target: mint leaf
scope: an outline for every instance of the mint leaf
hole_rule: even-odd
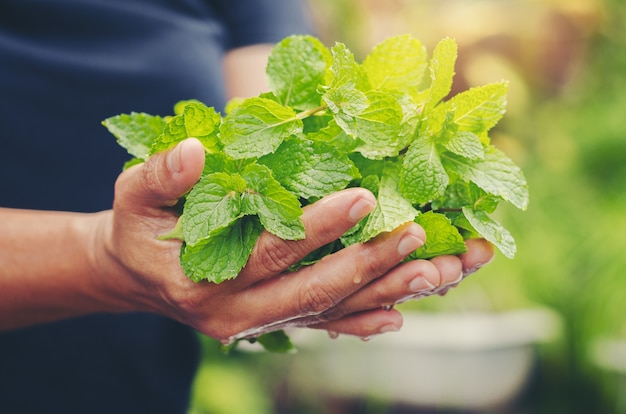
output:
[[[483,211],[477,210],[473,210],[470,208],[464,207],[462,211],[465,217],[477,232],[479,234],[499,249],[506,258],[514,258],[517,248],[514,239],[512,236],[502,225],[491,218]]]
[[[203,176],[218,172],[224,172],[230,174],[241,172],[246,166],[254,162],[253,159],[236,160],[222,152],[218,153],[207,153],[205,156],[205,163],[203,172]]]
[[[277,331],[271,332],[259,336],[256,340],[266,350],[270,352],[279,353],[287,353],[294,352],[295,348],[289,337],[287,335],[282,329]]]
[[[459,126],[459,130],[472,132],[482,137],[486,137],[486,133],[501,119],[505,112],[506,106],[506,95],[508,88],[508,82],[500,82],[470,89],[458,94],[441,106],[443,111],[453,107],[455,113],[454,122]]]
[[[190,100],[186,100],[178,101],[174,106],[174,115],[182,115],[184,114],[184,110],[187,105],[192,103],[195,104],[199,104],[204,105],[201,101],[194,99],[188,99]]]
[[[394,96],[388,93],[375,91],[366,92],[366,98],[369,104],[359,113],[354,115],[354,125],[352,131],[346,131],[363,141],[366,144],[361,146],[356,149],[366,157],[374,159],[397,156],[402,149],[405,148],[408,143],[406,139],[401,139],[401,128],[403,116],[402,109]]]
[[[322,85],[321,88],[325,92],[322,98],[323,102],[333,114],[335,122],[349,135],[355,137],[357,134],[356,122],[355,117],[364,111],[369,105],[368,99],[364,91],[368,91],[369,87],[361,66],[355,62],[354,55],[347,49],[345,45],[338,43],[331,50],[333,59],[333,63],[330,68],[331,80],[328,86]]]
[[[291,107],[298,110],[305,110],[318,107],[321,103],[321,96],[317,89],[318,85],[323,84],[327,76],[327,66],[331,65],[332,57],[330,51],[317,39],[311,36],[291,36],[284,39],[274,47],[268,59],[267,72],[270,89],[282,105]]]
[[[220,139],[224,146],[224,151],[230,156],[236,159],[258,157],[274,152],[283,141],[290,136],[302,132],[303,126],[302,121],[296,118],[296,114],[293,109],[281,105],[274,101],[263,98],[250,98],[245,100],[235,108],[222,121],[220,129]]]
[[[505,200],[510,202],[518,208],[524,210],[526,209],[529,201],[528,186],[525,178],[520,168],[513,163],[514,162],[502,152],[494,147],[489,147],[485,152],[484,159],[473,160],[461,157],[451,153],[447,153],[443,155],[443,160],[447,169],[453,171],[458,175],[474,183],[487,192],[500,197]]]
[[[369,215],[365,224],[362,229],[359,241],[364,242],[376,236],[381,233],[391,231],[403,224],[413,220],[417,216],[418,212],[402,195],[399,190],[398,175],[400,167],[394,163],[387,163],[380,179],[380,184],[378,189],[377,202],[375,209]]]
[[[502,198],[498,197],[486,192],[473,183],[459,180],[456,180],[449,184],[444,194],[441,198],[435,200],[430,204],[433,210],[443,209],[448,210],[459,210],[463,207],[468,207],[474,210],[481,210],[489,213],[494,212]]]
[[[177,110],[182,110],[182,114],[174,117],[168,122],[166,127],[163,132],[153,143],[150,152],[151,155],[171,148],[180,142],[188,138],[193,137],[199,139],[207,151],[212,152],[219,151],[220,148],[217,136],[219,125],[221,118],[220,114],[216,112],[214,108],[207,107],[201,103],[193,101],[186,101],[182,107],[179,105]]]
[[[426,234],[426,241],[424,245],[411,254],[411,258],[416,259],[428,259],[442,255],[454,255],[466,252],[466,246],[463,238],[459,231],[445,215],[430,211],[418,216],[415,221],[422,226]]]
[[[367,77],[361,65],[356,62],[353,54],[343,43],[338,43],[331,49],[332,59],[332,63],[329,70],[330,79],[327,85],[321,85],[322,90],[338,89],[345,87],[349,89],[357,89],[363,91],[371,89],[368,82]]]
[[[355,118],[365,111],[371,105],[365,93],[359,90],[351,83],[346,83],[336,88],[332,88],[323,95],[323,100],[333,115],[336,123],[349,135],[353,137],[358,136],[358,130]]]
[[[153,143],[163,131],[166,126],[166,122],[162,117],[141,113],[132,112],[131,114],[122,114],[105,119],[102,123],[112,135],[116,137],[119,145],[126,149],[129,154],[141,160],[146,160],[150,153],[150,149]]]
[[[403,35],[386,39],[372,49],[363,62],[363,67],[372,89],[389,91],[394,90],[417,90],[423,82],[427,65],[427,51],[420,41],[409,35]]]
[[[184,214],[182,224],[184,239],[188,246],[192,246],[228,226],[242,216],[241,196],[246,189],[247,183],[240,175],[236,174],[231,175],[219,172],[202,177],[199,182],[195,185],[187,196],[184,208]]]
[[[407,152],[404,159],[401,173],[400,188],[402,193],[407,199],[416,204],[422,205],[427,203],[443,194],[449,182],[449,178],[444,168],[434,142],[427,137],[422,136],[412,143]]]
[[[275,153],[260,158],[258,162],[268,167],[273,173],[275,178],[287,189],[299,197],[307,199],[315,197],[321,197],[344,188],[355,178],[361,177],[359,172],[347,155],[330,145],[322,142],[317,142],[298,137],[291,137],[284,142]]]
[[[337,124],[333,119],[327,125],[323,125],[317,130],[308,132],[306,135],[307,138],[312,140],[327,143],[333,147],[339,152],[350,155],[354,150],[358,144],[357,140],[354,139],[345,133],[345,131],[340,127]]]
[[[444,147],[449,151],[468,159],[483,159],[485,155],[485,151],[479,137],[472,132],[464,131],[459,131],[451,136],[450,138],[443,143]]]
[[[246,216],[236,221],[230,226],[225,228],[208,238],[193,246],[183,244],[181,251],[181,265],[185,274],[192,280],[196,282],[206,280],[215,283],[221,283],[226,280],[235,278],[245,266],[255,244],[263,229],[256,216]]]
[[[450,93],[453,81],[454,73],[454,67],[457,56],[457,46],[455,41],[449,38],[440,41],[436,46],[429,65],[431,80],[432,81],[429,92],[429,105],[433,106],[438,103]]]
[[[300,218],[302,211],[298,198],[286,189],[273,177],[270,169],[262,165],[252,164],[245,168],[242,174],[248,186],[242,196],[242,203],[241,207],[244,214],[255,214],[259,216],[261,223],[266,230],[284,239],[296,240],[305,238],[304,227]]]

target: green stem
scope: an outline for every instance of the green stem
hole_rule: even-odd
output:
[[[325,111],[328,107],[324,104],[316,108],[314,108],[307,110],[301,112],[296,115],[296,119],[302,120],[309,117],[321,112]]]

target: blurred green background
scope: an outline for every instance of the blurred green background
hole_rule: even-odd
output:
[[[525,212],[501,207],[498,219],[514,234],[519,254],[511,261],[498,254],[495,260],[446,296],[429,298],[405,307],[418,310],[463,312],[468,309],[501,311],[541,305],[555,310],[563,320],[560,337],[538,348],[538,360],[528,384],[513,405],[488,412],[527,413],[626,413],[626,384],[618,369],[599,364],[597,358],[609,358],[608,351],[596,348],[600,340],[626,340],[626,129],[626,1],[618,0],[310,0],[311,8],[321,39],[329,46],[341,40],[360,58],[374,45],[390,35],[410,33],[422,41],[430,52],[441,37],[455,37],[460,49],[454,88],[458,91],[502,79],[510,80],[508,112],[492,134],[493,143],[507,153],[526,172],[531,194],[530,208]],[[205,338],[206,360],[197,378],[191,413],[354,413],[444,412],[434,408],[400,407],[392,402],[369,399],[338,403],[312,392],[292,393],[285,378],[289,356],[275,358],[245,351],[223,356],[213,341]]]

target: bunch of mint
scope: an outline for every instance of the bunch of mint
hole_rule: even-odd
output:
[[[358,186],[371,190],[377,196],[377,208],[339,240],[309,255],[298,266],[308,265],[350,244],[363,242],[413,220],[426,230],[427,244],[411,254],[409,259],[426,259],[445,254],[458,254],[465,251],[464,238],[485,237],[510,259],[516,252],[515,240],[503,226],[489,216],[502,200],[524,210],[528,202],[528,187],[521,169],[490,143],[489,132],[505,113],[507,85],[506,81],[470,89],[445,100],[451,91],[458,45],[451,38],[440,41],[429,58],[422,42],[408,35],[390,38],[374,47],[361,64],[343,43],[329,49],[312,36],[294,36],[283,39],[272,51],[266,70],[270,91],[257,97],[228,102],[225,116],[197,101],[182,101],[175,105],[173,116],[162,117],[143,113],[121,114],[102,122],[135,159],[128,163],[141,162],[191,136],[201,140],[206,150],[206,164],[201,179],[185,197],[178,227],[167,236],[183,240],[180,259],[183,270],[194,281],[208,280],[217,283],[237,277],[263,229],[289,241],[305,238],[301,207],[341,189]]]

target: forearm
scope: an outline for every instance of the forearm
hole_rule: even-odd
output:
[[[269,90],[266,78],[266,67],[268,58],[273,46],[272,44],[259,44],[239,48],[229,51],[224,58],[223,65],[223,69],[225,74],[226,90],[229,98],[246,98],[256,96]]]
[[[97,273],[95,268],[93,227],[104,213],[88,214],[34,211],[11,209],[0,209],[0,330],[8,329],[96,312],[109,310],[107,302],[97,287]]]

